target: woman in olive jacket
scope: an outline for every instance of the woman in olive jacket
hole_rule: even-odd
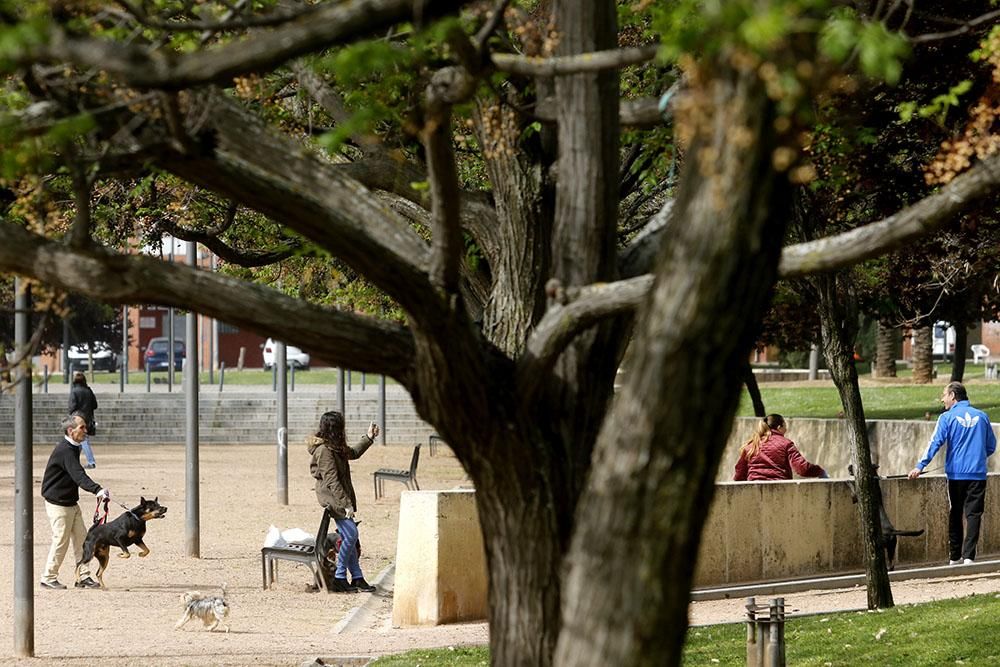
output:
[[[355,516],[357,509],[357,500],[351,477],[349,461],[358,458],[365,453],[379,433],[379,427],[372,421],[366,434],[356,446],[348,446],[346,441],[344,416],[340,412],[330,411],[321,416],[318,433],[308,442],[308,450],[312,457],[310,465],[311,474],[316,479],[315,490],[319,504],[329,509],[336,522],[341,541],[332,588],[333,592],[374,592],[376,588],[365,581],[361,570],[357,551],[358,531]],[[347,579],[348,571],[351,576],[351,583]]]

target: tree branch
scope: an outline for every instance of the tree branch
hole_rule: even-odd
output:
[[[629,278],[641,275],[653,271],[655,259],[668,232],[675,221],[674,210],[674,199],[667,201],[658,213],[652,217],[621,254],[619,258],[619,273],[622,277]]]
[[[156,225],[159,229],[181,240],[200,243],[226,262],[247,268],[265,266],[281,261],[296,254],[302,247],[301,243],[294,241],[288,241],[282,242],[281,249],[265,252],[243,253],[228,245],[214,233],[188,229],[172,223],[163,221]]]
[[[953,30],[942,32],[925,34],[908,37],[908,40],[913,43],[925,43],[947,39],[971,32],[976,27],[993,21],[1000,17],[1000,10],[996,10],[979,16],[975,18],[960,24],[960,27]]]
[[[432,200],[432,239],[430,267],[431,283],[449,295],[457,293],[462,244],[461,225],[458,202],[461,194],[452,142],[451,121],[451,105],[467,98],[474,91],[475,79],[467,70],[456,67],[449,67],[435,73],[427,87],[424,126],[421,133],[428,161],[428,175]],[[467,43],[463,33],[452,38]]]
[[[532,385],[542,382],[562,352],[577,335],[605,319],[634,311],[647,295],[653,283],[653,276],[649,274],[615,282],[591,285],[583,288],[564,290],[554,279],[545,287],[551,298],[549,308],[528,339],[524,354],[519,361],[517,373],[519,391],[530,393]]]
[[[131,3],[126,0],[115,0],[139,23],[148,27],[176,32],[185,31],[212,31],[233,30],[257,27],[271,27],[281,25],[315,13],[320,7],[307,5],[295,11],[276,11],[268,14],[225,20],[214,21],[206,20],[191,20],[187,21],[167,20],[149,16],[142,8]]]
[[[236,76],[270,69],[285,61],[363,36],[403,21],[425,21],[456,12],[469,0],[426,0],[416,3],[412,0],[358,0],[354,2],[328,4],[268,32],[254,35],[252,39],[233,42],[217,48],[180,55],[104,40],[74,37],[59,29],[51,31],[46,41],[28,48],[13,58],[17,65],[27,65],[40,62],[69,63],[82,67],[103,70],[138,88],[180,89],[207,84],[226,84]]]
[[[404,382],[410,376],[415,344],[408,330],[396,324],[309,304],[262,286],[180,264],[173,264],[146,256],[113,254],[100,250],[74,250],[2,220],[0,224],[0,269],[39,280],[53,286],[112,303],[147,303],[191,309],[266,336],[271,335],[313,351],[329,361],[363,371],[388,374]]]
[[[189,132],[196,133],[196,143],[206,148],[199,154],[168,153],[157,158],[157,164],[183,178],[258,211],[296,231],[349,264],[412,313],[427,306],[433,293],[427,277],[428,246],[407,223],[338,167],[288,137],[275,132],[232,99],[209,91],[189,110]]]
[[[324,79],[307,64],[302,61],[297,61],[292,64],[291,68],[300,84],[334,121],[338,125],[344,124],[352,117],[347,110],[341,97]],[[359,136],[351,136],[352,140],[357,144],[366,155],[375,151],[376,147],[369,137]]]
[[[656,57],[660,45],[649,45],[640,47],[635,47],[548,58],[531,57],[508,54],[492,54],[491,59],[495,68],[501,71],[528,76],[545,77],[603,71],[646,62]]]
[[[628,100],[621,100],[619,108],[620,125],[635,127],[653,127],[667,123],[670,115],[661,113],[659,109],[659,98],[639,98]],[[531,115],[543,122],[556,122],[555,98],[547,98],[539,102]]]
[[[1000,154],[988,157],[935,193],[883,220],[832,236],[787,247],[783,250],[779,270],[781,278],[786,279],[835,270],[885,253],[939,229],[956,215],[979,199],[995,191],[1000,185]]]
[[[87,173],[87,168],[76,156],[72,154],[70,168],[75,208],[75,217],[69,235],[69,245],[74,248],[85,248],[91,244],[91,198],[93,181]],[[77,151],[71,150],[73,154]]]

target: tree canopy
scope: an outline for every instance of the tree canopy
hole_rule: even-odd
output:
[[[906,11],[906,3],[838,3],[819,0],[462,2],[443,0],[358,0],[353,2],[130,0],[60,3],[0,1],[0,60],[5,68],[0,269],[111,303],[149,303],[188,308],[306,348],[339,365],[392,375],[409,391],[419,412],[447,440],[475,483],[490,572],[491,648],[496,665],[678,664],[697,549],[747,359],[776,280],[834,271],[930,234],[997,188],[1000,170],[996,147],[964,156],[935,191],[857,216],[830,233],[782,247],[795,193],[816,180],[821,164],[809,153],[822,133],[823,110],[873,90],[867,81],[900,82],[908,53],[951,33],[984,37],[989,7]],[[201,242],[226,262],[220,273],[172,264],[136,251],[164,233]],[[615,371],[631,345],[631,370],[616,395]]]

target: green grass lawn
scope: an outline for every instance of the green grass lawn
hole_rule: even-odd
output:
[[[875,386],[862,386],[861,391],[866,417],[870,419],[913,419],[936,418],[942,408],[939,397],[950,376],[951,366],[937,364],[938,378],[928,385],[887,384]],[[835,418],[842,409],[838,392],[832,384],[817,386],[786,386],[781,383],[760,383],[760,387],[763,401],[768,412],[776,412],[786,416],[825,418]],[[993,422],[1000,421],[1000,382],[982,380],[982,367],[968,365],[966,373],[968,392],[973,405],[987,412]],[[748,395],[744,389],[738,411],[739,416],[753,416],[753,409]]]
[[[1000,665],[1000,594],[975,596],[916,605],[901,606],[882,612],[850,612],[789,619],[786,624],[786,658],[789,665],[845,667],[862,664],[888,665],[912,667],[948,665]],[[746,631],[742,623],[690,628],[684,654],[684,665],[745,665]],[[470,667],[489,664],[489,647],[461,647],[455,648],[417,650],[378,659],[374,664],[384,667]]]
[[[996,639],[1000,626],[1000,595],[982,595],[915,605],[900,606],[883,612],[857,612],[812,616],[789,620],[786,625],[786,658],[789,665],[848,666],[861,664],[896,665],[909,667],[963,664],[980,665],[1000,665],[1000,642]],[[745,624],[732,624],[689,629],[684,665],[745,665],[746,637]]]
[[[240,371],[233,369],[225,369],[225,385],[272,385],[272,372],[257,368]],[[295,373],[295,385],[335,385],[337,381],[337,371],[333,367],[303,371],[298,369]],[[88,381],[92,384],[119,384],[119,373],[95,372],[91,381],[89,372]],[[129,375],[129,385],[144,385],[146,380],[145,372],[131,371]],[[151,372],[151,380],[156,383],[165,383],[167,379],[167,371]],[[352,382],[355,388],[360,388],[362,376],[360,372],[352,371]],[[366,385],[377,386],[379,379],[378,375],[366,374]],[[206,371],[199,374],[201,385],[209,384],[209,375]],[[182,381],[182,371],[177,371],[174,375],[175,384],[180,385]],[[216,386],[220,380],[220,373],[216,371],[212,377]],[[61,376],[50,378],[50,383],[61,382]],[[389,385],[396,382],[387,376],[386,380]],[[289,371],[288,380],[291,384],[291,371]],[[345,384],[347,379],[345,374]]]

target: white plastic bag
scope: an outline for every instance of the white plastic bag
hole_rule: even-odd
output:
[[[290,528],[281,532],[280,536],[286,544],[292,544],[315,545],[315,533],[309,533],[300,528]]]
[[[283,537],[277,526],[271,525],[267,531],[264,542],[264,547],[280,547],[287,546],[288,542]]]

